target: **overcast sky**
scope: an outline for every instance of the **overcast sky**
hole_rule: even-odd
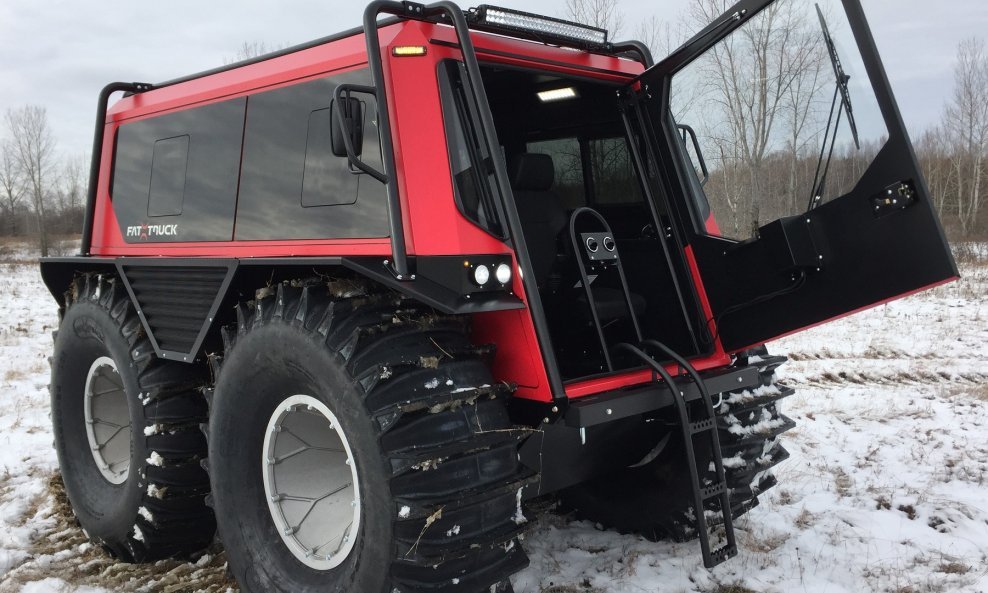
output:
[[[168,2],[57,0],[0,0],[0,110],[27,104],[45,105],[62,154],[77,154],[90,149],[97,93],[104,84],[113,80],[157,82],[220,65],[245,41],[259,41],[271,45],[297,44],[359,25],[365,1],[305,0],[279,2],[256,0],[172,0]],[[984,0],[862,0],[908,126],[915,135],[936,120],[951,89],[953,64],[958,40],[988,32],[988,3]],[[625,13],[625,37],[633,33],[633,24],[654,15],[675,20],[690,0],[620,0]],[[491,0],[496,5],[561,16],[564,0]],[[459,0],[464,7],[480,4]]]

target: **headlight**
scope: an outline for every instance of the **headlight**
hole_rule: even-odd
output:
[[[473,276],[474,282],[479,286],[484,286],[490,279],[491,274],[488,266],[481,264],[474,267]]]
[[[507,263],[503,263],[498,265],[495,271],[495,277],[498,282],[503,285],[507,285],[511,279],[511,268]]]

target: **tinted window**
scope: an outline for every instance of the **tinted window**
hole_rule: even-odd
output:
[[[630,154],[626,139],[622,137],[588,140],[596,204],[626,204],[643,202],[641,189]]]
[[[184,135],[155,142],[153,152],[150,191],[148,202],[148,217],[179,215],[182,213],[182,209],[186,179],[189,144],[189,135]]]
[[[219,241],[232,239],[238,176],[246,99],[239,98],[123,124],[118,130],[111,197],[122,235],[129,242],[156,241]],[[186,153],[184,179],[182,172],[182,152]]]
[[[368,175],[355,175],[349,169],[346,157],[334,157],[331,151],[330,108],[337,85],[344,82],[368,84],[369,77],[366,70],[307,82],[249,96],[236,230],[236,240],[383,237],[389,233],[385,187]],[[382,169],[375,103],[373,96],[363,95],[365,122],[362,160],[375,168]]]
[[[553,190],[568,209],[573,209],[587,205],[586,197],[583,166],[580,143],[577,138],[563,138],[529,143],[526,150],[530,153],[537,153],[549,155],[553,161],[555,175]]]
[[[479,109],[476,105],[469,90],[463,64],[448,59],[440,65],[439,78],[444,124],[446,134],[455,198],[459,209],[464,216],[486,230],[497,236],[503,236],[497,200],[499,193],[491,164],[492,157],[480,129],[477,115]]]

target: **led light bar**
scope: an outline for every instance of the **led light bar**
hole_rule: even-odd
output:
[[[574,87],[566,87],[537,92],[538,98],[543,102],[552,102],[576,98],[578,95]]]
[[[593,45],[606,45],[608,32],[603,29],[544,16],[486,5],[470,10],[477,23],[494,29],[502,29],[526,33],[536,38],[543,37],[565,39]]]

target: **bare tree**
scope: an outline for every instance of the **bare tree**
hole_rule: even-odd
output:
[[[639,22],[635,27],[634,38],[644,43],[650,50],[657,61],[668,55],[687,40],[689,36],[685,29],[681,20],[676,21],[661,19],[653,15],[647,19]]]
[[[811,27],[813,16],[802,2],[780,0],[764,10],[750,22],[711,50],[697,65],[693,75],[695,82],[705,88],[702,101],[691,102],[693,113],[700,113],[707,122],[708,133],[717,146],[715,153],[726,159],[739,159],[745,175],[736,177],[737,170],[724,160],[718,165],[725,171],[733,171],[729,177],[744,185],[743,191],[733,187],[723,195],[735,217],[734,226],[741,239],[754,234],[767,214],[775,217],[795,208],[796,169],[802,149],[811,138],[806,136],[807,124],[812,121],[818,91],[822,88],[825,59],[817,30]],[[771,196],[767,191],[766,164],[768,159],[783,151],[790,153],[788,189]],[[730,7],[730,0],[693,0],[687,16],[698,29],[713,21]],[[770,212],[762,213],[762,207],[770,204]]]
[[[30,105],[16,109],[8,109],[6,113],[6,122],[14,149],[14,159],[25,180],[28,194],[31,198],[37,225],[39,247],[42,257],[47,257],[49,249],[49,240],[46,225],[45,204],[50,182],[49,177],[54,166],[55,141],[48,124],[46,108],[39,106]]]
[[[624,17],[619,7],[619,0],[566,0],[564,15],[569,20],[609,30],[611,38],[616,38],[621,32],[624,22]]]
[[[66,158],[62,164],[61,177],[61,188],[62,200],[61,207],[66,210],[76,210],[82,206],[87,182],[86,177],[87,173],[86,168],[89,161],[88,155],[83,152],[73,157]]]
[[[16,227],[17,207],[23,197],[25,190],[17,163],[13,144],[5,140],[0,147],[0,197],[2,204],[2,209],[7,222],[5,231],[12,236],[16,233]]]
[[[977,225],[981,203],[986,151],[988,147],[988,58],[983,40],[969,37],[958,45],[958,60],[954,70],[955,85],[953,94],[944,112],[943,127],[955,140],[952,157],[957,193],[957,214],[962,233],[967,236]]]
[[[53,233],[60,234],[68,234],[77,233],[82,226],[86,184],[85,178],[87,159],[85,154],[80,154],[66,158],[59,164],[57,176],[57,184],[53,184],[52,191],[55,200],[49,201],[48,218],[48,230]]]
[[[953,184],[953,169],[950,157],[951,148],[942,126],[933,126],[922,134],[916,144],[916,151],[927,180],[933,202],[939,216],[943,219],[945,214],[949,195]]]

